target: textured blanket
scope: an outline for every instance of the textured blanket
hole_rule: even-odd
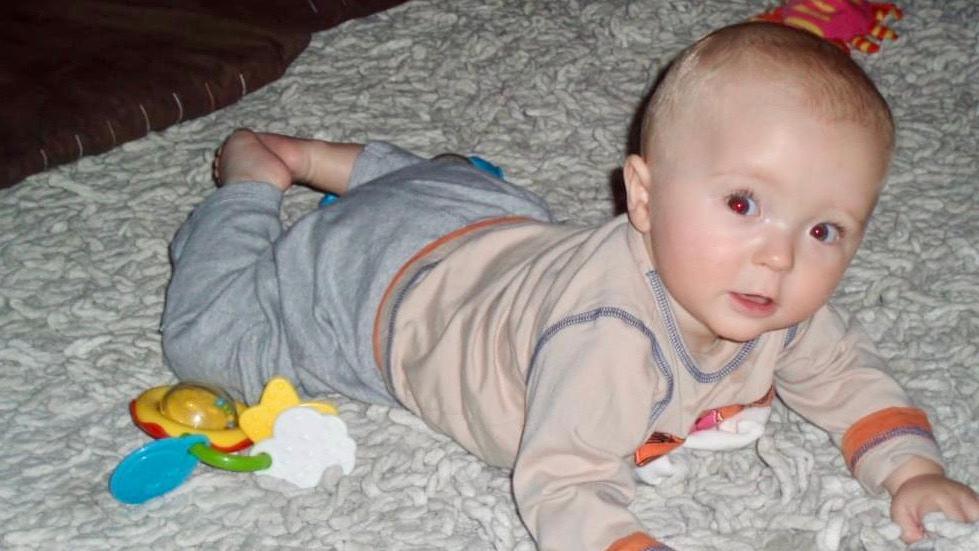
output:
[[[107,478],[121,458],[149,440],[130,422],[126,405],[144,389],[173,381],[162,360],[158,327],[169,270],[167,242],[195,204],[209,193],[211,153],[229,131],[241,126],[341,140],[387,139],[422,153],[474,152],[502,166],[511,180],[540,192],[569,224],[598,223],[614,213],[612,174],[625,155],[630,122],[650,81],[674,53],[707,31],[771,7],[767,0],[538,0],[415,0],[389,11],[319,33],[283,78],[226,109],[39,175],[0,193],[0,491],[0,549],[277,548],[358,550],[379,549],[534,549],[512,502],[507,472],[488,467],[402,410],[368,406],[332,395],[358,446],[356,467],[348,477],[331,470],[317,489],[299,490],[261,477],[200,467],[180,489],[140,506],[122,505],[107,493]],[[979,204],[978,193],[979,4],[972,0],[905,0],[906,19],[894,26],[902,37],[874,56],[860,58],[891,101],[899,126],[896,160],[867,239],[833,301],[857,314],[888,359],[892,373],[930,415],[952,476],[979,486],[979,360]],[[778,404],[765,435],[754,448],[722,454],[694,453],[687,457],[689,476],[640,490],[633,509],[658,537],[681,550],[902,549],[888,515],[889,500],[863,493],[824,434]],[[915,549],[979,550],[979,527],[928,517],[932,537]],[[287,196],[284,217],[291,222],[317,204],[318,194],[298,188]]]

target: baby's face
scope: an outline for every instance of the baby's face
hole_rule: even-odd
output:
[[[668,152],[628,158],[625,169],[631,222],[644,234],[653,265],[679,306],[676,313],[688,346],[708,346],[718,338],[745,342],[767,331],[788,327],[809,317],[828,300],[860,244],[886,171],[887,159],[882,140],[873,130],[851,122],[827,121],[771,83],[735,79],[705,95],[670,125]]]

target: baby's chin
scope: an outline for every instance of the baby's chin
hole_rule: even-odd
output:
[[[797,323],[783,323],[760,324],[753,327],[735,327],[719,328],[713,332],[719,339],[737,343],[745,343],[756,339],[767,333],[779,331],[786,329]]]

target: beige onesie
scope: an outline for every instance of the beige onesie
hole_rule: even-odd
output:
[[[374,355],[392,392],[407,408],[490,464],[512,468],[514,493],[522,517],[541,549],[667,549],[649,535],[628,507],[635,493],[637,462],[643,464],[682,444],[699,427],[710,427],[747,406],[766,406],[772,387],[785,404],[827,431],[856,477],[869,491],[878,492],[885,477],[911,453],[941,463],[926,417],[889,376],[869,340],[828,306],[799,326],[766,334],[746,343],[726,343],[710,357],[694,360],[687,351],[673,317],[673,302],[647,257],[641,235],[621,216],[599,227],[584,229],[513,218],[491,219],[463,228],[429,245],[404,266],[387,289],[375,322]]]

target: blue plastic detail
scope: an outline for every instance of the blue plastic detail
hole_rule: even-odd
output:
[[[129,504],[140,504],[169,492],[183,484],[198,464],[198,459],[189,453],[189,447],[201,443],[208,445],[208,439],[202,435],[188,435],[178,438],[167,438],[153,441],[131,453],[121,461],[109,479],[109,492],[119,501]]]
[[[339,200],[339,196],[335,194],[331,193],[326,193],[320,201],[319,203],[319,207],[323,207],[328,206],[334,203]]]
[[[504,179],[504,172],[500,167],[478,156],[472,155],[474,156],[469,156],[470,163],[475,167],[499,179]]]

